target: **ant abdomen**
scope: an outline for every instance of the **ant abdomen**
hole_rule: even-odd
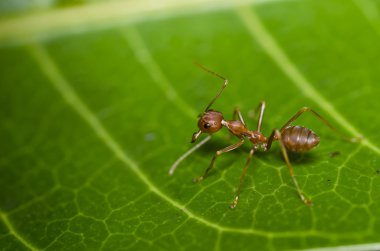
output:
[[[281,136],[284,144],[287,149],[292,152],[306,152],[310,150],[319,144],[320,140],[320,139],[314,132],[309,129],[305,127],[299,126],[290,126],[286,128],[281,132]]]

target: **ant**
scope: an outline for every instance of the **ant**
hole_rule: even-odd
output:
[[[239,142],[236,143],[217,151],[213,157],[209,166],[205,171],[203,175],[193,179],[194,183],[200,182],[207,176],[214,166],[216,159],[222,154],[236,149],[242,145],[247,137],[252,142],[253,146],[250,151],[242,173],[240,178],[240,182],[234,199],[230,206],[232,209],[236,207],[240,196],[242,185],[250,163],[253,156],[256,151],[260,150],[265,152],[269,151],[274,141],[278,141],[281,149],[282,154],[295,187],[302,202],[308,206],[312,205],[312,201],[305,197],[294,174],[293,168],[289,161],[288,152],[302,153],[307,152],[319,145],[320,139],[313,131],[306,127],[297,125],[290,125],[304,113],[309,112],[320,120],[334,132],[338,134],[344,139],[353,142],[357,142],[359,138],[350,138],[343,135],[337,130],[323,117],[309,107],[303,107],[279,129],[274,129],[268,138],[262,134],[261,129],[266,103],[263,101],[257,106],[255,114],[259,111],[259,117],[256,130],[248,130],[245,123],[239,108],[235,108],[233,112],[233,120],[225,120],[221,112],[210,109],[212,105],[219,97],[228,84],[228,80],[219,74],[208,69],[201,65],[196,63],[197,66],[212,75],[223,80],[224,82],[220,90],[207,106],[204,112],[200,116],[198,123],[199,131],[195,132],[192,137],[191,143],[194,143],[203,132],[209,135],[181,156],[172,166],[169,171],[169,175],[172,175],[179,164],[192,153],[211,139],[211,135],[219,131],[223,126],[227,128],[231,134],[239,138]]]

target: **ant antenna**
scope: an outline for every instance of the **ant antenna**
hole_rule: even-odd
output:
[[[205,112],[207,112],[211,106],[221,94],[225,88],[228,84],[228,80],[222,76],[217,73],[210,70],[206,68],[202,65],[196,62],[194,64],[203,70],[223,80],[224,80],[224,82],[221,88],[217,94],[211,101],[208,105],[205,110]]]

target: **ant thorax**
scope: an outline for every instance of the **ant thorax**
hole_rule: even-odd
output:
[[[261,132],[257,131],[251,131],[248,129],[246,127],[243,123],[243,122],[236,120],[229,120],[227,121],[223,120],[222,123],[223,126],[227,127],[230,132],[236,136],[241,138],[246,137],[252,142],[256,149],[267,150],[267,139]]]
[[[231,133],[240,138],[249,136],[250,132],[246,127],[241,121],[233,120],[222,120],[222,125],[226,127]]]

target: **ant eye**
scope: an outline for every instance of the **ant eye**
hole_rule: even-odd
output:
[[[205,129],[208,129],[212,126],[208,123],[205,123],[204,126]]]

